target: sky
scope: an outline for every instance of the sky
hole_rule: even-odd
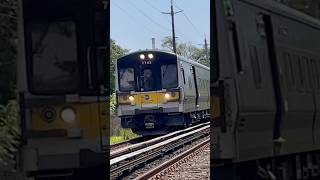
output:
[[[152,38],[156,38],[156,48],[161,48],[161,40],[167,36],[172,36],[171,25],[171,16],[168,14],[163,14],[160,12],[170,12],[170,0],[111,0],[110,13],[110,37],[115,40],[118,45],[131,51],[150,49],[152,48]],[[198,47],[203,46],[205,35],[209,44],[210,36],[210,0],[174,0],[174,11],[176,12],[182,10],[184,11],[175,15],[175,25],[177,42],[189,42]]]

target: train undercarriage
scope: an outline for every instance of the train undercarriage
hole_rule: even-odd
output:
[[[215,169],[212,175],[213,179],[221,178],[225,180],[235,180],[233,179],[242,180],[252,179],[265,180],[295,180],[309,179],[307,180],[319,179],[320,175],[320,151],[313,152],[308,152],[275,157],[236,163],[232,163],[232,161],[219,161],[215,160],[211,162],[211,166]]]
[[[134,116],[129,116],[121,117],[121,126],[124,128],[130,128],[135,133],[144,136],[162,135],[177,130],[186,128],[191,126],[197,123],[202,122],[209,121],[210,115],[208,110],[204,110],[206,111],[202,111],[191,113],[165,113],[141,114]]]

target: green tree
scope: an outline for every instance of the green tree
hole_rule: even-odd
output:
[[[0,105],[0,170],[12,170],[14,166],[15,162],[15,156],[14,156],[17,151],[18,146],[19,142],[19,132],[17,119],[18,119],[17,105],[15,101],[10,101],[6,106]]]
[[[0,55],[0,104],[7,104],[9,100],[15,98],[16,76],[16,70],[17,48],[17,19],[16,14],[17,0],[0,0],[0,50],[1,48]]]
[[[116,60],[120,57],[128,53],[130,51],[127,49],[125,49],[120,46],[116,44],[115,40],[111,39],[110,42],[110,75],[110,85],[111,93],[114,93],[115,91],[115,68]]]
[[[0,67],[0,170],[11,170],[14,168],[15,160],[14,162],[15,156],[19,142],[18,115],[17,107],[18,106],[15,100],[11,100],[16,98],[16,91],[17,48],[17,0],[0,0]]]
[[[210,65],[209,56],[207,60],[206,55],[207,57],[205,47],[199,48],[193,45],[189,42],[187,43],[183,42],[181,43],[176,43],[177,53],[177,54],[182,56],[196,61],[207,66],[208,66]],[[165,37],[162,41],[162,45],[161,43],[162,48],[166,50],[173,51],[172,40],[172,38],[170,37]],[[210,53],[208,51],[208,57]],[[209,50],[209,47],[208,48]]]

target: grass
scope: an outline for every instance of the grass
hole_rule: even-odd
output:
[[[110,142],[111,146],[113,144],[119,143],[133,139],[138,137],[138,135],[133,133],[130,129],[119,129],[119,133],[118,134],[120,135],[115,136],[111,136],[110,138]]]
[[[120,136],[111,136],[110,139],[110,144],[112,145],[113,144],[120,143],[125,141],[124,137]]]

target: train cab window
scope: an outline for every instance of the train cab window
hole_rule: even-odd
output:
[[[300,84],[300,88],[303,89],[304,87],[304,74],[302,64],[302,60],[300,56],[298,58],[298,68],[299,72]]]
[[[142,91],[154,91],[155,89],[155,83],[153,74],[151,69],[147,68],[143,70],[143,78],[142,89],[143,87]]]
[[[37,93],[60,92],[75,92],[78,85],[78,74],[77,39],[76,24],[72,21],[56,21],[58,22],[42,23],[34,23],[29,25],[28,28],[30,33],[29,37],[31,41],[30,47],[31,55],[29,62],[32,68],[30,73],[31,87],[32,91]]]
[[[178,86],[177,68],[177,65],[175,64],[169,64],[167,65],[162,65],[161,68],[161,81],[162,87],[163,89],[174,88]]]
[[[133,91],[135,88],[134,71],[134,69],[132,68],[120,68],[119,71],[119,86],[120,91]]]

